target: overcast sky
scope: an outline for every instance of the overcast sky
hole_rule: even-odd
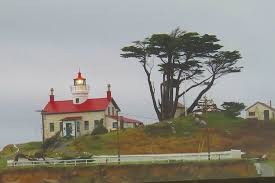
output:
[[[91,87],[91,97],[105,97],[106,85],[111,82],[113,96],[124,112],[135,118],[151,122],[156,118],[152,106],[150,96],[142,69],[138,63],[120,58],[120,49],[133,41],[142,39],[154,33],[168,33],[173,29],[179,26],[185,30],[217,35],[227,50],[239,50],[243,57],[241,61],[244,68],[242,73],[231,75],[217,82],[208,94],[219,104],[225,101],[243,101],[247,106],[259,100],[266,103],[270,100],[275,101],[275,85],[273,85],[275,62],[275,37],[274,10],[275,4],[274,0],[232,0],[228,1],[212,0],[123,0],[116,1],[104,0],[12,0],[0,0],[0,76],[1,80],[0,103],[0,148],[7,144],[41,140],[41,122],[40,115],[34,111],[42,108],[49,100],[48,94],[51,87],[55,88],[56,99],[70,99],[70,92],[69,87],[80,66],[83,73]],[[187,103],[191,102],[193,95],[187,97]]]

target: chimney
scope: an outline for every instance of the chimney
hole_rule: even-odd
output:
[[[108,101],[111,101],[112,100],[112,96],[110,88],[111,88],[111,85],[109,84],[106,86],[108,87],[107,96]]]
[[[269,101],[270,107],[272,107],[272,101],[271,100]]]
[[[53,103],[55,101],[54,96],[54,89],[52,87],[50,90],[50,103]]]

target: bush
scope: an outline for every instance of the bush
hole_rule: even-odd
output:
[[[0,168],[5,168],[7,165],[7,160],[3,157],[0,156]]]
[[[1,152],[1,155],[5,155],[4,156],[13,154],[18,150],[12,145],[8,145],[6,146],[5,146]]]
[[[108,133],[108,131],[103,125],[99,125],[101,126],[95,128],[92,132],[91,135],[99,135]]]
[[[46,150],[50,148],[51,147],[52,147],[56,146],[59,142],[60,138],[60,132],[57,132],[55,135],[45,140],[42,146],[43,150]]]
[[[76,159],[76,155],[70,154],[72,155],[68,154],[63,154],[61,158],[61,160],[72,160]]]
[[[144,129],[147,134],[155,136],[168,136],[173,135],[173,129],[171,125],[172,124],[170,124],[166,122],[159,122],[161,123],[157,123],[152,125],[145,126],[145,129]]]
[[[243,103],[233,102],[225,102],[221,105],[224,109],[225,116],[226,115],[230,117],[236,117],[240,115],[242,110],[246,109],[245,108],[245,105]]]

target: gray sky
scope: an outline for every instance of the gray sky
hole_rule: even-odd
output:
[[[1,0],[0,5],[0,75],[1,81],[0,104],[0,148],[6,144],[37,140],[41,140],[41,124],[40,115],[33,111],[40,109],[47,103],[49,88],[55,88],[56,99],[70,99],[69,87],[80,66],[91,87],[91,97],[104,97],[107,83],[111,83],[113,95],[124,113],[134,114],[147,122],[154,121],[155,116],[152,105],[144,74],[138,63],[120,58],[120,49],[133,41],[142,39],[153,33],[169,32],[178,26],[186,30],[218,35],[226,49],[235,49],[240,51],[243,57],[242,64],[245,68],[242,73],[228,76],[217,83],[208,94],[219,104],[225,101],[240,101],[249,105],[259,100],[263,102],[275,101],[275,88],[272,84],[275,64],[274,59],[275,37],[274,10],[275,2],[271,0],[232,0],[228,1],[214,0],[128,0],[113,1],[101,0],[96,1],[88,0]],[[193,96],[189,95],[187,101],[191,102]]]

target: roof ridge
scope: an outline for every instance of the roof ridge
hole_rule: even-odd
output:
[[[266,107],[274,111],[275,111],[275,108],[271,107],[273,106],[270,106],[267,104],[263,102],[258,101],[256,102],[252,105],[246,109],[246,111],[250,109],[252,107],[258,103],[265,106]]]
[[[265,106],[275,111],[275,107],[274,109],[271,105],[270,107],[269,105],[262,102],[258,102]]]

